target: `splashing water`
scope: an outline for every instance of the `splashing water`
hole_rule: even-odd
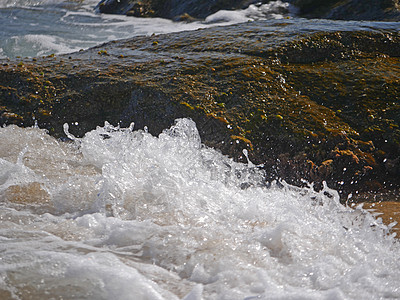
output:
[[[400,247],[383,222],[360,208],[354,210],[341,205],[336,192],[326,187],[318,194],[310,188],[301,189],[283,183],[266,185],[263,180],[263,172],[250,162],[246,164],[235,163],[215,150],[202,145],[194,122],[188,119],[178,119],[176,124],[156,137],[145,131],[114,127],[107,123],[79,139],[67,133],[73,142],[68,143],[57,141],[39,128],[0,127],[0,260],[0,299],[27,299],[71,298],[86,299],[369,299],[400,297]]]
[[[290,5],[289,3],[278,0],[279,1],[271,1],[267,4],[251,5],[247,8],[242,10],[221,10],[207,17],[205,20],[206,23],[214,23],[223,22],[238,23],[257,20],[264,19],[281,19],[289,16],[290,15],[294,16],[297,12],[296,8]]]

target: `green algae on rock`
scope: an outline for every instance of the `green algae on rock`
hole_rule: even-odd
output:
[[[283,23],[262,21],[231,26],[147,37],[141,37],[108,43],[85,51],[67,55],[42,57],[36,59],[2,60],[0,68],[0,124],[16,124],[22,126],[31,126],[36,122],[55,136],[63,137],[62,124],[68,122],[72,133],[79,136],[107,121],[125,126],[134,121],[136,129],[146,126],[152,134],[157,134],[170,125],[176,118],[189,117],[196,121],[203,142],[239,160],[246,161],[242,149],[248,149],[252,162],[263,165],[270,180],[280,178],[299,186],[305,181],[319,183],[323,181],[345,193],[397,189],[400,183],[400,129],[400,34],[396,31],[363,29],[358,27],[353,31],[337,31],[330,23],[324,31],[313,29],[310,24],[287,20]]]

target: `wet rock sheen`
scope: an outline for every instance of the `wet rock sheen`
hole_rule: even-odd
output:
[[[30,59],[2,60],[0,67],[0,124],[17,124],[21,126],[31,126],[36,122],[56,137],[63,137],[62,125],[67,121],[73,134],[81,135],[106,121],[124,126],[134,121],[137,129],[148,125],[150,133],[157,134],[180,117],[191,117],[197,124],[204,143],[217,148],[236,159],[244,161],[242,149],[247,148],[254,163],[263,163],[269,179],[282,178],[294,184],[302,184],[303,180],[318,182],[327,181],[330,186],[346,192],[392,190],[399,186],[400,172],[400,132],[399,128],[400,108],[400,37],[398,32],[365,30],[339,31],[329,24],[324,31],[312,29],[311,22],[286,20],[282,22],[262,21],[231,26],[147,37],[140,37],[109,43],[73,54]]]

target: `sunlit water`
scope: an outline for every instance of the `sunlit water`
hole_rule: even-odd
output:
[[[240,164],[201,144],[195,124],[188,119],[182,119],[157,137],[143,131],[117,128],[107,125],[88,133],[81,140],[69,135],[71,142],[61,142],[49,136],[43,129],[9,126],[0,129],[0,299],[228,299],[400,299],[400,246],[387,226],[360,207],[354,209],[341,205],[336,192],[327,187],[317,194],[312,188],[299,189],[283,183],[266,183],[262,171],[251,163]],[[121,16],[96,14],[93,10],[98,0],[85,0],[82,4],[71,1],[49,0],[0,0],[0,57],[32,56],[71,52],[111,40],[139,35],[187,30],[210,26],[231,24],[256,19],[281,18],[287,16],[276,13],[287,4],[280,2],[235,12],[219,11],[203,22],[177,23],[162,19],[143,19]],[[369,27],[370,23],[319,21],[324,28]],[[371,27],[381,29],[396,29],[397,23],[374,23]]]
[[[243,164],[236,163],[215,150],[202,145],[194,121],[181,119],[157,137],[143,131],[134,131],[133,127],[121,129],[107,124],[87,133],[81,140],[68,134],[73,142],[61,142],[49,136],[43,129],[11,126],[0,128],[0,299],[10,299],[277,299],[400,299],[400,246],[384,224],[361,208],[353,209],[339,204],[338,194],[327,187],[319,193],[279,183],[265,184],[262,172],[250,162]]]
[[[280,0],[261,5],[250,5],[247,9],[233,11],[221,10],[201,21],[189,23],[183,22],[174,22],[170,20],[158,18],[137,18],[118,15],[97,14],[95,8],[100,0],[0,0],[0,58],[31,57],[54,54],[60,54],[69,53],[92,47],[108,41],[127,38],[142,35],[149,35],[191,30],[215,26],[223,26],[257,20],[265,20],[269,22],[264,29],[268,31],[273,30],[276,23],[282,28],[282,18],[289,24],[297,24],[300,31],[307,33],[309,29],[316,30],[398,30],[399,26],[398,22],[371,22],[349,21],[308,20],[296,17],[296,8]]]
[[[202,28],[219,25],[227,25],[259,19],[278,19],[289,15],[289,11],[293,11],[286,2],[276,1],[260,6],[253,5],[246,9],[235,11],[221,11],[209,17],[204,21],[191,23],[179,22],[158,18],[147,19],[115,15],[99,14],[94,11],[99,0],[85,0],[81,1],[67,0],[0,0],[0,58],[22,56],[36,56],[52,54],[68,53],[91,47],[107,41],[142,35],[165,33]],[[282,9],[288,12],[282,14]]]

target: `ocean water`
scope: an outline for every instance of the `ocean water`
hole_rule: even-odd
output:
[[[341,206],[337,192],[327,187],[316,193],[311,187],[297,188],[282,182],[265,183],[263,171],[252,163],[236,163],[216,150],[202,145],[195,123],[188,119],[178,119],[173,127],[167,128],[158,136],[152,136],[147,131],[116,127],[107,124],[87,133],[82,139],[69,135],[67,123],[64,128],[70,141],[64,142],[54,139],[41,128],[0,127],[0,299],[184,299],[189,300],[234,299],[400,299],[400,244],[390,229],[394,224],[384,225],[379,217],[361,207]],[[67,53],[115,39],[232,24],[251,20],[285,18],[294,13],[282,14],[282,8],[288,9],[287,4],[279,1],[238,11],[219,11],[202,22],[176,23],[162,19],[145,19],[96,14],[93,10],[98,1],[22,0],[0,0],[0,58],[7,58]],[[380,30],[397,28],[395,23],[372,23],[322,21],[320,26],[376,28]]]
[[[279,1],[275,1],[271,3],[259,6],[251,5],[248,9],[237,11],[220,11],[201,22],[186,23],[157,18],[148,19],[95,13],[95,8],[100,0],[0,0],[0,24],[2,29],[0,33],[0,58],[21,56],[22,57],[31,57],[44,55],[69,53],[94,46],[104,42],[141,35],[147,35],[165,33],[202,28],[219,25],[227,25],[259,19],[271,18],[276,19],[286,17],[294,13],[295,9],[289,8],[289,4]]]
[[[155,137],[143,130],[113,127],[109,124],[87,133],[83,138],[76,138],[67,132],[72,142],[60,142],[38,128],[19,128],[14,125],[0,128],[0,299],[7,299],[298,299],[400,299],[400,244],[382,221],[360,207],[350,208],[340,204],[337,192],[326,187],[318,194],[310,188],[301,189],[283,183],[265,183],[262,171],[252,163],[237,163],[217,151],[202,145],[195,123],[188,119],[178,119],[175,125]]]

